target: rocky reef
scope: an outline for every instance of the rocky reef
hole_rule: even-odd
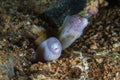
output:
[[[60,79],[65,80],[78,80],[82,79],[89,80],[89,79],[96,80],[120,80],[120,12],[119,3],[114,3],[113,6],[111,0],[106,0],[109,2],[105,3],[104,0],[69,0],[70,2],[67,0],[33,0],[35,1],[27,0],[22,1],[20,0],[2,0],[0,4],[0,73],[0,80],[41,80],[41,79],[45,80],[49,79],[50,80]],[[71,46],[64,50],[63,50],[59,59],[48,62],[34,61],[35,56],[33,56],[37,49],[39,44],[43,42],[51,37],[56,37],[58,32],[59,32],[59,28],[64,20],[65,16],[69,15],[72,16],[73,14],[88,18],[88,24],[83,31],[82,35],[71,44]],[[58,12],[54,13],[54,10]],[[99,1],[99,8],[98,5],[98,1]],[[53,47],[56,51],[56,45],[55,48]],[[58,6],[58,4],[62,4]],[[72,2],[75,1],[75,5],[74,2]]]

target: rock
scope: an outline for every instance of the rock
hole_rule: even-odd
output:
[[[63,20],[64,20],[66,16],[71,15],[77,14],[78,13],[82,10],[84,9],[86,2],[85,0],[55,0],[57,1],[55,5],[54,4],[52,8],[47,10],[43,13],[40,15],[43,20],[44,18],[44,20],[53,24],[55,24],[61,26],[63,22]]]
[[[38,45],[47,38],[46,30],[42,27],[40,26],[33,25],[31,30],[30,30],[33,34],[38,36],[36,40],[35,39],[35,44]]]
[[[52,8],[54,5],[55,4],[57,4],[55,3],[59,1],[57,0],[25,0],[23,1],[19,0],[18,3],[19,1],[20,5],[18,5],[18,11],[21,11],[25,13],[31,13],[31,12],[39,14],[43,13],[43,12],[48,10]]]
[[[14,64],[13,61],[13,57],[9,55],[7,55],[0,53],[0,80],[8,80],[14,76],[15,75],[14,70],[14,66],[13,68]]]
[[[20,5],[19,4],[18,11],[22,12],[21,11],[28,14],[28,13],[32,14],[34,13],[40,15],[41,18],[47,22],[49,22],[53,24],[61,25],[64,19],[67,15],[71,15],[76,14],[82,10],[84,9],[86,2],[86,0],[36,0],[32,1],[30,0],[27,0],[23,1],[19,1]]]
[[[90,44],[90,49],[98,49],[97,45],[93,44],[91,46]]]
[[[26,14],[31,14],[36,16],[37,15],[41,16],[39,17],[41,18],[47,22],[52,24],[56,24],[60,26],[62,25],[60,24],[62,24],[65,17],[69,15],[72,15],[80,13],[83,15],[87,13],[84,12],[87,12],[95,14],[98,12],[99,5],[98,4],[98,0],[34,0],[30,1],[32,0],[28,0],[20,1],[22,0],[18,0],[16,1],[12,1],[12,3],[11,7],[9,3],[11,3],[10,1],[6,1],[2,2],[5,4],[0,3],[0,5],[4,5],[7,10],[6,12],[6,14],[8,10],[8,13],[13,13],[11,14],[18,12],[18,13],[21,12],[25,13]],[[103,0],[99,0],[99,2],[100,6],[105,5],[103,4],[107,1]],[[1,9],[0,11],[1,13]],[[16,12],[14,12],[15,10]],[[11,9],[12,8],[14,9]]]
[[[114,6],[120,6],[120,0],[107,0],[109,4],[109,6],[113,7]]]

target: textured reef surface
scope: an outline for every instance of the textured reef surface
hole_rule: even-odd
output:
[[[74,0],[76,2],[76,1],[81,2],[82,5],[77,4],[76,6],[72,5],[72,6],[77,7],[81,6],[78,11],[75,8],[75,12],[74,14],[74,9],[70,8],[70,10],[66,11],[69,7],[67,0],[36,0],[32,1],[28,0],[25,0],[21,2],[21,0],[2,0],[0,4],[0,80],[120,80],[120,12],[119,1],[117,0],[115,1],[119,4],[115,3],[112,5],[111,0],[106,0],[111,3],[110,4],[110,6],[103,6],[109,4],[109,3],[104,3],[104,0],[99,0],[101,5],[99,5],[99,9],[98,10],[98,5],[96,4],[98,0],[86,0],[86,2],[83,1],[85,0]],[[35,61],[35,54],[39,44],[43,42],[51,37],[57,37],[58,34],[60,29],[59,28],[61,27],[65,17],[70,14],[70,16],[78,13],[80,16],[80,14],[85,17],[92,13],[92,17],[91,15],[88,20],[88,24],[83,31],[82,35],[76,40],[67,48],[61,52],[61,57],[56,60],[55,60],[48,62]],[[58,17],[55,12],[54,14],[50,11],[54,11],[55,10],[59,10],[58,13]],[[58,46],[56,49],[56,45],[55,45],[51,48],[57,50],[58,50]],[[86,12],[90,13],[88,14],[84,14],[86,13],[81,10],[85,10]],[[53,8],[57,5],[56,9]],[[62,13],[59,13],[61,9]],[[62,4],[58,6],[57,7],[58,4]],[[65,10],[64,12],[64,8],[65,6]],[[52,23],[54,22],[55,24]]]

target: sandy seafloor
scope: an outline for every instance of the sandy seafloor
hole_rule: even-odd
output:
[[[118,7],[106,7],[100,8],[99,12],[95,15],[90,18],[88,26],[85,28],[84,32],[81,37],[74,42],[71,46],[62,52],[62,56],[57,60],[45,63],[39,61],[37,62],[32,62],[33,58],[33,53],[34,53],[37,46],[35,45],[34,41],[37,39],[38,35],[32,33],[30,29],[34,26],[32,25],[41,26],[49,26],[50,29],[53,29],[51,25],[46,23],[36,16],[23,14],[23,12],[17,12],[15,7],[11,7],[12,4],[9,4],[4,7],[4,6],[0,8],[0,72],[0,80],[9,80],[9,77],[11,77],[10,80],[78,80],[82,79],[89,80],[120,80],[120,8]],[[11,8],[9,12],[8,8]]]

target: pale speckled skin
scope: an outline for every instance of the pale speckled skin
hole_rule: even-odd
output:
[[[53,37],[52,37],[50,38],[49,38],[41,43],[39,45],[36,51],[37,55],[37,57],[36,58],[40,61],[50,61],[58,59],[60,57],[62,50],[62,46],[60,42],[57,38]]]
[[[60,40],[62,44],[63,50],[67,48],[77,39],[82,35],[84,29],[87,25],[88,23],[88,19],[86,18],[84,18],[78,15],[75,15],[71,16],[66,17],[66,19],[65,19],[63,24],[62,27],[61,32],[60,30],[59,40]]]

